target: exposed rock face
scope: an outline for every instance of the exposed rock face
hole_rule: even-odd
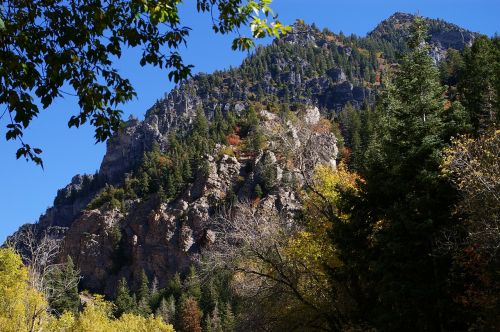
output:
[[[45,213],[45,214],[40,217],[39,222],[40,226],[44,227],[55,226],[65,227],[69,226],[80,213],[83,208],[89,203],[97,191],[97,188],[92,188],[83,195],[73,196],[73,194],[82,190],[85,182],[90,183],[94,178],[94,176],[84,175],[77,175],[72,178],[71,183],[64,188],[59,190],[53,207],[48,208]]]
[[[295,191],[296,186],[284,174],[301,174],[300,170],[285,161],[282,146],[267,150],[250,159],[221,154],[217,159],[211,155],[206,156],[207,165],[206,170],[198,172],[193,183],[174,202],[160,204],[154,195],[148,199],[131,201],[127,210],[122,213],[117,210],[103,211],[95,210],[83,212],[70,226],[63,241],[63,256],[70,255],[80,269],[83,276],[81,287],[94,291],[100,291],[112,296],[117,280],[124,277],[132,281],[137,280],[143,269],[151,278],[156,277],[160,287],[165,286],[171,276],[178,271],[185,272],[201,249],[217,241],[215,234],[211,229],[211,218],[231,193],[243,201],[253,200],[253,189],[257,183],[266,183],[268,193],[257,206],[261,214],[281,213],[289,216],[291,220],[300,207],[300,197]],[[311,142],[305,141],[314,133],[325,145],[313,147],[315,156],[310,160],[315,163],[328,163],[336,158],[337,150],[330,147],[336,145],[336,138],[321,132],[313,132],[321,120],[318,108],[309,108],[302,113],[296,124],[284,123],[271,112],[262,111],[262,128],[279,128],[285,132],[293,130],[297,146],[305,147]],[[300,149],[293,153],[305,153]]]
[[[102,212],[98,210],[86,211],[76,220],[72,224],[65,236],[62,247],[62,254],[64,258],[67,255],[71,256],[80,270],[83,278],[82,283],[86,289],[103,289],[103,283],[114,282],[115,280],[110,279],[114,264],[116,248],[119,242],[119,224],[123,218],[122,214],[116,210]]]
[[[168,204],[158,204],[156,197],[143,201],[132,202],[129,211],[123,215],[116,210],[104,212],[98,210],[86,211],[72,223],[63,242],[63,254],[72,256],[84,277],[81,282],[83,288],[96,291],[103,291],[107,294],[113,294],[115,284],[119,278],[124,277],[134,280],[144,269],[150,276],[156,276],[160,284],[164,286],[171,275],[178,271],[186,271],[191,262],[193,254],[197,252],[199,247],[215,240],[213,233],[208,230],[208,222],[215,203],[223,201],[226,193],[236,181],[239,174],[241,165],[236,158],[225,155],[217,162],[213,157],[207,156],[209,163],[209,174],[199,173],[195,182],[179,199]]]
[[[312,108],[306,109],[304,116],[304,122],[311,125],[316,124],[319,122],[321,116],[318,108],[316,107]]]

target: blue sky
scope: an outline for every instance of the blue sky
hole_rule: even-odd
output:
[[[65,186],[76,173],[93,173],[99,166],[105,151],[105,144],[94,144],[92,128],[87,126],[77,129],[67,129],[67,122],[70,116],[78,111],[75,97],[66,97],[59,100],[32,122],[30,127],[25,133],[25,141],[43,149],[44,170],[31,163],[15,159],[15,151],[19,145],[2,140],[5,134],[5,119],[0,122],[0,207],[0,243],[21,225],[28,222],[34,222],[46,208],[52,205],[57,189]],[[441,18],[471,30],[490,35],[500,31],[500,0],[418,0],[412,1],[402,0],[343,0],[274,0],[273,7],[284,23],[292,23],[297,18],[302,18],[308,23],[314,23],[321,28],[327,27],[334,32],[354,33],[363,36],[372,29],[381,21],[397,11],[415,13],[434,18]],[[186,10],[183,23],[193,28],[188,47],[183,52],[186,61],[195,65],[195,72],[207,72],[239,65],[246,54],[230,51],[231,36],[214,35],[209,28],[210,22],[208,17],[194,14],[194,5],[191,11]],[[139,67],[138,62],[139,51],[129,50],[123,54],[118,66],[122,74],[131,80],[137,90],[138,98],[123,106],[124,118],[132,114],[142,119],[147,108],[172,88],[173,84],[168,81],[166,72],[150,67]],[[188,5],[195,0],[185,0]]]

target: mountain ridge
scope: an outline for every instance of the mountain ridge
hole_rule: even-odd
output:
[[[98,174],[75,176],[67,187],[59,191],[53,206],[42,215],[36,227],[39,236],[47,235],[61,240],[64,255],[71,255],[82,270],[84,287],[112,294],[116,280],[122,276],[134,280],[142,267],[148,275],[160,278],[163,285],[176,269],[185,272],[191,261],[191,254],[212,238],[207,225],[213,212],[212,205],[220,204],[236,188],[242,192],[236,192],[239,199],[254,199],[254,187],[261,182],[257,170],[269,161],[276,174],[298,173],[281,164],[276,153],[260,152],[250,156],[233,156],[224,148],[238,149],[227,143],[213,150],[210,155],[204,156],[209,166],[208,174],[198,173],[194,175],[194,181],[182,189],[179,197],[165,204],[157,204],[158,197],[152,195],[139,202],[127,202],[130,215],[113,209],[86,212],[85,208],[107,185],[121,186],[125,178],[139,167],[145,155],[156,144],[161,152],[169,149],[169,136],[171,132],[190,131],[200,108],[210,124],[214,122],[219,113],[226,117],[231,113],[239,118],[246,115],[250,106],[256,107],[263,128],[277,122],[299,145],[307,144],[300,139],[300,130],[313,130],[278,120],[278,113],[288,111],[298,114],[297,118],[314,126],[320,123],[321,117],[330,118],[349,103],[358,109],[365,103],[373,102],[384,71],[393,59],[390,52],[404,52],[399,39],[404,37],[404,29],[393,40],[387,37],[387,31],[393,31],[397,24],[404,24],[413,16],[409,14],[395,13],[363,38],[347,37],[321,31],[300,21],[295,23],[291,34],[265,47],[260,47],[237,68],[208,74],[199,74],[168,93],[148,110],[143,121],[131,118],[125,122],[124,129],[109,141]],[[440,60],[447,47],[466,47],[476,35],[454,25],[444,25],[452,30],[441,32],[435,30],[430,39],[436,61]],[[286,206],[296,204],[295,191],[286,189],[280,181],[262,200],[262,209],[271,207],[280,211]],[[315,132],[325,142],[319,148],[326,150],[322,163],[337,158],[337,137]],[[114,263],[116,250],[125,250],[133,262],[119,270]],[[155,264],[166,266],[164,270],[155,270]],[[147,257],[148,250],[155,257],[150,262]],[[163,258],[160,251],[164,249],[167,254]],[[165,237],[157,236],[159,230]],[[117,240],[116,226],[120,235]]]

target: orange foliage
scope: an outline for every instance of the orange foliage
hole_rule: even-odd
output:
[[[344,160],[347,164],[349,160],[352,153],[351,149],[350,149],[347,147],[343,147],[342,149],[341,147],[340,153],[342,160]]]
[[[240,144],[241,142],[240,136],[237,135],[232,133],[227,136],[227,140],[229,144],[235,146]]]
[[[445,110],[448,110],[451,106],[452,105],[450,100],[446,100],[444,107]]]
[[[257,198],[254,198],[251,202],[252,207],[257,207],[261,200],[261,198],[259,197],[255,197]]]
[[[158,164],[160,167],[171,166],[172,164],[172,163],[171,159],[163,155],[159,155],[157,160]]]

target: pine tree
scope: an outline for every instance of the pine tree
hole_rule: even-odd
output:
[[[204,325],[204,332],[214,332],[214,331],[212,327],[212,323],[211,316],[207,314],[206,316],[205,314]]]
[[[500,81],[500,76],[499,72],[500,64],[500,52],[495,49],[495,44],[487,36],[480,36],[474,42],[471,48],[466,49],[464,53],[464,68],[458,85],[463,96],[463,103],[470,115],[475,134],[481,133],[488,129],[494,123],[498,124],[500,119],[500,99],[498,82]]]
[[[214,283],[212,279],[211,279],[204,283],[204,284],[202,288],[202,294],[200,302],[200,306],[202,311],[207,313],[212,312],[215,306],[218,301],[218,293],[215,287]]]
[[[261,184],[256,184],[255,188],[254,189],[254,194],[256,198],[262,198],[264,194],[262,189],[260,185]]]
[[[141,271],[140,283],[137,295],[137,304],[136,313],[145,317],[148,317],[152,312],[150,304],[150,298],[151,296],[149,286],[149,280],[144,270]]]
[[[362,166],[363,162],[363,155],[361,135],[361,122],[360,111],[356,110],[349,102],[344,109],[341,114],[341,123],[346,141],[347,146],[351,149],[351,153],[350,157],[349,164],[352,169],[357,170]]]
[[[216,304],[212,312],[211,317],[211,330],[214,332],[223,332],[222,322],[218,307],[218,305]]]
[[[158,278],[155,276],[151,284],[150,293],[150,305],[152,309],[154,308],[158,308],[160,304],[161,300],[163,296],[163,291],[160,291]]]
[[[167,288],[167,293],[171,295],[176,299],[174,300],[179,300],[181,296],[182,292],[182,284],[180,275],[178,272],[169,280]]]
[[[136,301],[132,295],[131,297],[127,284],[126,279],[122,278],[119,282],[117,286],[116,297],[114,302],[116,306],[115,316],[118,317],[125,313],[131,313],[135,311],[136,307]]]
[[[194,299],[198,302],[201,298],[201,282],[197,274],[196,269],[193,265],[192,265],[189,270],[188,276],[186,278],[184,282],[185,295]]]
[[[449,261],[445,258],[438,260],[432,253],[435,237],[452,222],[450,210],[454,200],[454,191],[440,174],[440,152],[448,139],[444,125],[445,89],[440,83],[439,74],[428,54],[428,49],[425,43],[426,31],[422,18],[416,18],[409,44],[412,51],[403,58],[393,82],[387,82],[387,91],[380,106],[383,110],[379,136],[368,161],[363,199],[355,201],[353,220],[348,224],[339,224],[334,238],[343,252],[351,254],[342,258],[352,270],[351,281],[361,276],[365,291],[359,300],[361,306],[360,311],[366,314],[366,320],[384,331],[396,331],[412,326],[417,330],[439,330],[446,314],[445,308],[451,305],[443,292]]]
[[[152,313],[152,310],[150,305],[147,299],[143,298],[137,301],[137,307],[134,311],[134,313],[135,313],[142,316],[147,317]]]
[[[223,307],[222,318],[222,330],[225,332],[234,332],[236,327],[235,321],[235,317],[232,309],[230,303],[226,303]]]
[[[253,106],[250,106],[248,112],[246,115],[245,127],[245,131],[248,136],[248,140],[247,144],[249,149],[253,151],[257,151],[262,148],[264,142],[264,138],[261,130],[259,126],[260,121],[258,115]]]
[[[142,270],[141,273],[140,282],[137,296],[139,301],[144,299],[148,302],[150,297],[149,280],[144,270]]]

